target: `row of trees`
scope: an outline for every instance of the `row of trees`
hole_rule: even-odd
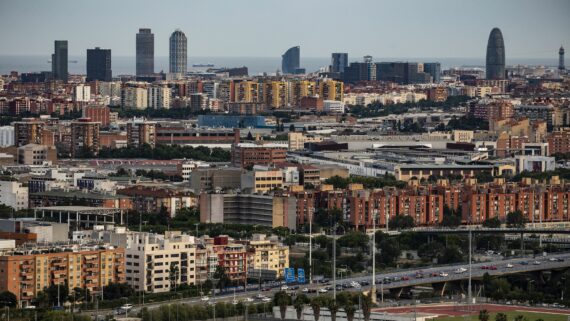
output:
[[[346,178],[338,176],[334,176],[329,178],[325,180],[325,184],[330,184],[334,186],[334,188],[344,189],[348,187],[349,184],[355,183],[362,184],[364,188],[371,189],[377,188],[381,188],[391,186],[402,188],[406,186],[405,182],[397,180],[393,175],[387,174],[382,177],[371,177],[353,176]]]
[[[465,96],[449,96],[445,102],[437,102],[426,100],[421,100],[417,102],[410,102],[394,104],[384,105],[378,102],[372,103],[366,106],[358,105],[350,107],[350,113],[355,116],[361,118],[387,116],[393,114],[402,114],[413,108],[427,109],[432,108],[442,108],[446,110],[462,105],[463,105],[472,98]]]
[[[204,146],[193,147],[191,146],[167,145],[157,145],[154,148],[147,144],[145,144],[139,147],[109,148],[103,148],[99,151],[98,158],[146,158],[160,160],[182,159],[184,158],[212,162],[225,162],[230,161],[231,157],[230,152],[218,147],[211,148]],[[90,158],[94,156],[87,151],[83,155],[79,155],[79,158]]]
[[[213,305],[202,305],[176,304],[161,305],[159,308],[150,310],[146,308],[142,309],[141,316],[143,321],[159,321],[182,320],[206,320],[214,318],[226,318],[236,316],[242,316],[246,314],[258,314],[270,312],[272,308],[272,303],[246,304],[240,302],[235,305],[231,303],[218,302]]]
[[[310,298],[303,294],[296,295],[294,301],[290,295],[283,291],[275,293],[273,302],[275,306],[279,307],[281,320],[285,319],[287,307],[293,305],[296,311],[297,320],[302,320],[304,310],[310,307],[313,313],[313,317],[315,321],[320,320],[321,308],[327,308],[330,312],[332,321],[335,321],[338,311],[342,309],[346,314],[348,321],[353,321],[357,310],[357,306],[360,305],[363,315],[365,321],[369,321],[373,305],[371,296],[359,293],[344,291],[337,294],[336,301],[331,295],[319,296]]]

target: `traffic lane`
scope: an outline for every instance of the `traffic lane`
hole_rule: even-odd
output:
[[[395,281],[389,284],[376,284],[377,288],[382,286],[386,289],[431,283],[439,283],[445,281],[451,281],[465,278],[466,277],[453,276],[455,270],[459,267],[468,267],[468,263],[457,264],[416,269],[409,269],[404,271],[387,273],[376,273],[376,280],[381,280],[386,277],[409,277],[411,280],[399,281]],[[562,253],[558,254],[551,254],[545,257],[535,257],[531,256],[477,263],[472,263],[472,276],[478,277],[483,275],[486,272],[494,276],[498,270],[484,270],[473,273],[476,269],[480,271],[482,266],[487,265],[502,266],[501,272],[510,272],[503,274],[517,273],[544,268],[528,268],[524,269],[516,268],[518,264],[523,261],[536,260],[542,260],[543,267],[564,267],[570,264],[564,265],[565,262],[552,262],[547,259],[552,257],[570,259],[570,253]],[[198,298],[190,298],[181,300],[173,300],[165,302],[147,303],[143,306],[153,309],[162,305],[181,302],[189,304],[204,303]],[[358,282],[366,281],[371,282],[371,273],[367,276],[351,277],[341,279],[337,279],[337,284],[347,282],[357,281]],[[425,277],[421,279],[416,279],[415,274],[419,272],[426,274],[445,272],[448,276],[429,277]],[[236,298],[245,298],[250,297],[259,290],[249,289],[245,292],[236,292]],[[229,293],[216,296],[216,301],[225,302],[233,300],[233,294]],[[300,285],[300,288],[306,287],[310,289],[319,289],[328,285],[320,283],[314,283],[312,284]],[[264,292],[269,296],[280,290],[280,287],[276,287]],[[371,289],[371,285],[368,285],[355,290]],[[509,269],[505,268],[507,264],[514,264],[513,268]],[[95,311],[84,311],[93,315]],[[333,287],[332,280],[328,286]],[[100,310],[101,312],[114,310]],[[136,304],[133,310],[139,307]]]

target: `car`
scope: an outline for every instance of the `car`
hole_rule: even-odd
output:
[[[506,268],[513,268],[514,267],[512,263],[511,265],[510,263],[506,265]]]
[[[363,280],[365,281],[361,281],[359,282],[361,286],[367,286],[371,283],[369,281]]]
[[[283,285],[280,287],[281,291],[285,291],[289,289],[290,288],[286,285]]]
[[[205,301],[203,302],[209,301],[209,297],[207,296],[203,296],[201,299],[201,301]]]
[[[489,269],[489,266],[484,265],[480,267],[482,268],[481,269],[485,270]]]
[[[454,273],[459,274],[461,274],[467,271],[467,269],[462,267],[459,268],[454,271]]]
[[[28,305],[23,309],[36,309],[36,306],[32,305]]]
[[[435,272],[431,273],[432,278],[433,277],[436,277],[440,275],[436,272]]]
[[[421,279],[425,277],[424,276],[422,273],[416,273],[414,277],[417,279]]]
[[[293,290],[298,290],[300,288],[299,285],[295,285],[290,287],[292,291]]]
[[[523,265],[527,265],[530,264],[526,261],[521,261],[520,264]]]
[[[497,267],[495,266],[489,266],[489,270],[497,270]]]
[[[539,265],[542,263],[539,261],[535,260],[533,263],[533,265]]]
[[[360,288],[361,286],[358,282],[354,281],[352,281],[351,284],[352,287],[355,288]]]
[[[271,288],[270,287],[266,287],[261,289],[263,290],[261,291],[266,292],[271,290]]]
[[[550,260],[548,261],[553,262],[557,262],[558,260],[558,259],[553,257],[548,259]]]
[[[240,302],[236,299],[234,299],[233,301],[232,299],[232,304],[235,305],[236,305]]]
[[[272,301],[271,298],[267,297],[264,297],[262,300],[262,302],[271,302]]]
[[[305,288],[302,289],[302,292],[305,293],[309,293],[309,289],[305,287]]]
[[[244,300],[247,302],[254,302],[254,298],[249,297]]]
[[[122,305],[119,309],[119,311],[126,312],[130,311],[133,307],[133,305],[131,304],[126,304]]]
[[[439,275],[441,277],[447,277],[448,275],[448,273],[444,272],[440,272]]]
[[[320,290],[319,288],[319,293],[327,293],[328,291],[328,289],[326,288],[321,288]]]
[[[407,276],[405,276],[401,277],[402,282],[403,281],[407,281],[411,279]]]

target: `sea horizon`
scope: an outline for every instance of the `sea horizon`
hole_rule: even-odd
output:
[[[188,61],[188,71],[203,71],[208,68],[200,67],[192,67],[193,64],[213,64],[215,68],[229,67],[227,68],[247,66],[250,75],[272,74],[281,69],[281,57],[243,57],[221,56],[189,56]],[[22,73],[47,71],[51,70],[50,55],[0,55],[0,74],[7,74],[12,71],[16,71]],[[440,62],[443,70],[454,67],[485,67],[485,57],[379,57],[374,59],[375,62],[388,61]],[[121,75],[131,75],[135,73],[135,56],[112,56],[112,71],[114,76]],[[507,65],[529,65],[553,67],[557,66],[558,60],[554,58],[507,58]],[[305,68],[307,72],[315,72],[330,64],[330,57],[301,57],[301,67]],[[70,55],[68,69],[71,74],[86,74],[86,55]],[[168,71],[168,56],[155,56],[155,72]],[[355,57],[349,62],[362,61],[362,57]]]

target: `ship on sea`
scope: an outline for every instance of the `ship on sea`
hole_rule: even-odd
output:
[[[210,63],[202,64],[204,63],[197,63],[199,64],[194,64],[191,66],[196,67],[215,67],[215,65]]]

